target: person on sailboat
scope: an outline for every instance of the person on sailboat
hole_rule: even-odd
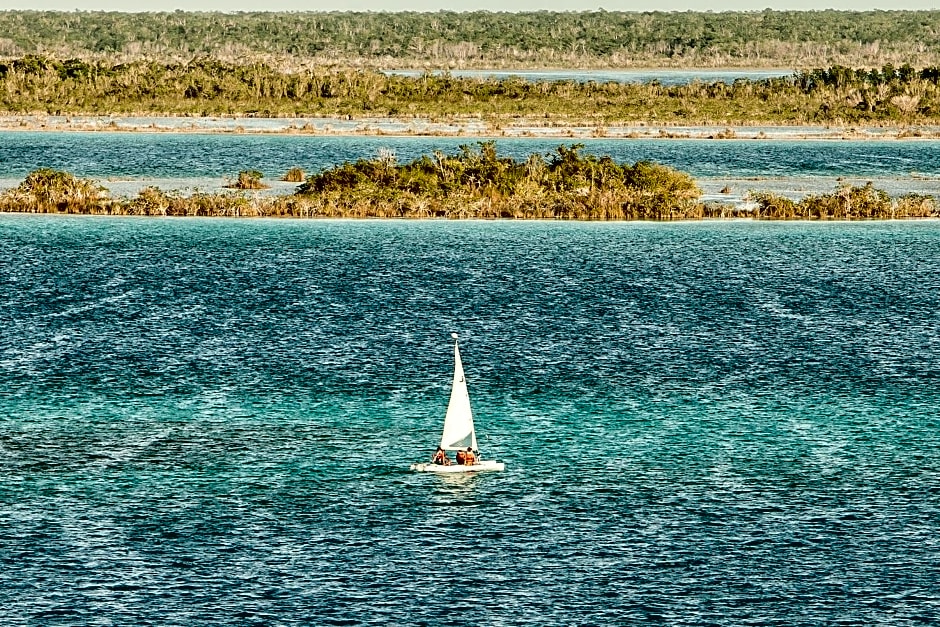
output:
[[[466,465],[472,465],[476,463],[476,457],[472,449],[472,447],[468,447],[464,455],[464,459],[463,464]]]
[[[436,451],[432,457],[431,463],[441,465],[447,466],[451,465],[451,461],[444,450],[439,445]]]
[[[457,465],[465,465],[466,461],[466,452],[461,449],[457,451],[456,456],[456,461]]]

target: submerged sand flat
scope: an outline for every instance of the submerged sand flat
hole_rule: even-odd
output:
[[[443,120],[420,118],[397,119],[393,118],[306,117],[302,118],[147,116],[84,116],[9,115],[0,117],[0,130],[53,131],[117,131],[136,132],[291,134],[320,135],[405,136],[532,137],[567,139],[589,138],[636,139],[663,138],[700,139],[844,139],[848,140],[940,138],[940,126],[779,126],[762,125],[748,126],[714,126],[643,123],[613,126],[568,125],[557,120],[522,118],[496,122],[480,118],[458,118]]]

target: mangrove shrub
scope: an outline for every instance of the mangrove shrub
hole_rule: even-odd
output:
[[[699,202],[699,190],[689,175],[650,161],[619,165],[609,158],[581,154],[579,146],[561,147],[549,155],[531,155],[522,162],[498,155],[492,142],[462,147],[458,154],[425,156],[401,165],[387,152],[374,159],[345,163],[308,177],[293,195],[251,195],[240,192],[182,194],[145,186],[134,198],[113,198],[96,182],[46,168],[31,172],[19,186],[0,192],[0,212],[22,212],[157,216],[396,218],[490,218],[620,220],[663,220],[717,218],[798,219],[834,219],[841,220],[940,217],[934,198],[910,193],[895,200],[871,185],[840,187],[834,193],[809,196],[798,202],[770,193],[752,192],[755,207]]]

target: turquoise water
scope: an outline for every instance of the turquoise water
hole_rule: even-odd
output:
[[[940,621],[940,349],[940,223],[770,224],[739,222],[660,224],[215,220],[2,216],[0,230],[0,619],[4,624],[441,624],[457,620],[486,625],[597,624],[928,624]],[[507,471],[463,478],[409,473],[408,464],[429,457],[440,433],[452,370],[451,331],[458,331],[484,455],[506,461]]]
[[[21,178],[37,167],[51,167],[90,177],[230,177],[245,169],[257,169],[273,180],[295,165],[311,172],[361,158],[373,158],[383,149],[391,149],[403,163],[438,150],[454,155],[461,144],[476,144],[475,138],[415,137],[343,137],[174,133],[45,132],[0,131],[0,178]],[[616,161],[631,162],[645,159],[663,163],[701,177],[830,177],[881,177],[940,176],[940,140],[904,141],[777,140],[769,141],[741,140],[715,141],[672,139],[593,139],[580,141],[587,153],[612,156]],[[570,139],[498,139],[498,152],[522,159],[533,153],[553,153],[559,144],[571,144]]]

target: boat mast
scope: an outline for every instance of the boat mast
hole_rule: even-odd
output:
[[[454,375],[450,399],[445,418],[441,443],[441,447],[446,450],[459,450],[471,447],[476,451],[478,447],[475,434],[471,407],[465,378],[459,351],[458,338],[457,333],[451,333],[455,342],[454,351]]]

